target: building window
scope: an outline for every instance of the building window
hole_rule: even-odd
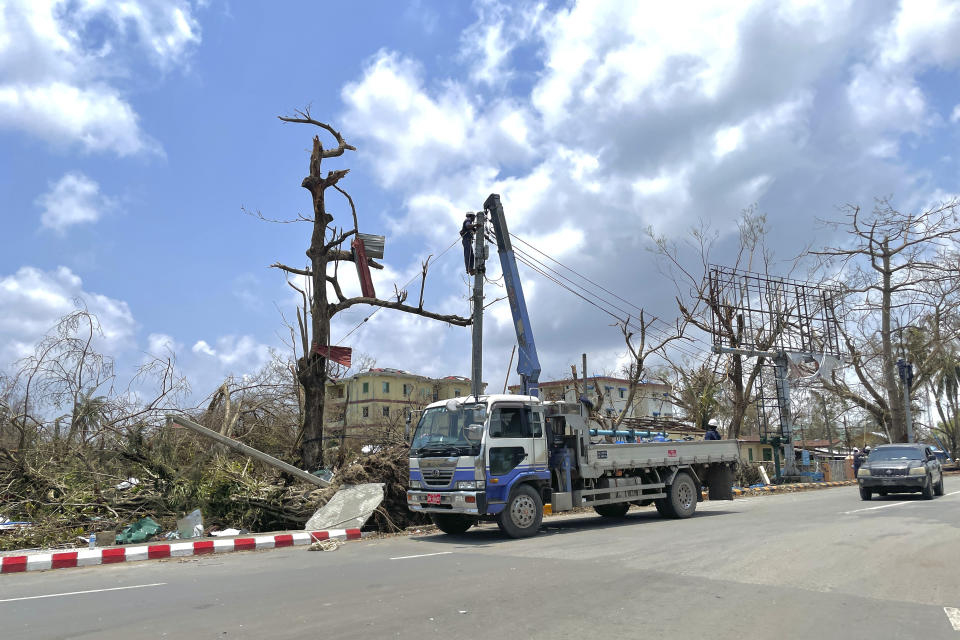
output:
[[[763,450],[763,461],[773,461],[773,453],[772,448],[764,447]]]
[[[438,389],[434,389],[433,394],[433,401],[438,401],[439,399],[439,391]]]
[[[363,407],[362,410],[362,417],[366,418],[369,417],[369,407]]]
[[[389,393],[390,389],[390,383],[388,382],[383,382],[382,385],[382,392],[385,393]]]
[[[406,396],[410,394],[410,387],[411,385],[404,384],[402,390],[403,395]]]
[[[749,448],[748,447],[748,452],[749,462],[753,462],[754,460],[754,452],[752,448],[753,447]]]
[[[454,392],[455,397],[460,397],[461,395],[461,390],[459,389],[455,389]]]
[[[369,382],[363,382],[362,385],[362,392],[365,394],[369,393]]]
[[[382,407],[382,413],[383,417],[389,417],[390,413],[390,408],[386,405]]]
[[[619,388],[619,396],[621,399],[625,399],[625,395],[627,390],[624,388]]]
[[[605,386],[604,389],[607,394],[612,393],[613,389],[613,387],[611,386]]]

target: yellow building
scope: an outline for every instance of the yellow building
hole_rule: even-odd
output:
[[[458,376],[449,376],[442,378],[431,378],[396,369],[374,368],[344,379],[327,381],[326,426],[335,429],[349,429],[366,426],[403,424],[409,412],[419,410],[434,401],[469,395],[471,390],[471,382],[469,378]]]

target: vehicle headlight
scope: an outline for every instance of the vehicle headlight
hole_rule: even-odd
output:
[[[484,481],[461,481],[457,482],[457,489],[464,490],[482,490],[484,487]]]
[[[914,467],[909,470],[909,474],[912,475],[925,475],[926,473],[926,468],[921,466],[922,467]]]
[[[410,480],[409,485],[410,489],[418,489],[422,488],[421,482],[417,480]]]
[[[860,468],[857,473],[857,477],[869,477],[871,474],[869,469],[861,468]]]

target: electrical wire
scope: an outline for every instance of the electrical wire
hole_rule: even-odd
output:
[[[650,325],[643,327],[637,324],[628,310],[583,285],[572,280],[522,249],[515,245],[514,252],[520,262],[542,275],[613,318],[619,323],[638,331],[644,331],[653,333],[661,338],[665,338],[674,334]],[[693,358],[698,358],[702,355],[676,343],[672,346],[679,352]],[[537,250],[538,252],[569,271],[577,273],[549,256],[544,252]],[[624,299],[597,284],[599,288],[609,293],[619,300]],[[629,306],[642,311],[639,307],[625,300]],[[621,312],[623,316],[614,313],[611,308]],[[579,276],[591,283],[593,282],[584,276]],[[532,247],[528,242],[520,240],[525,244]],[[652,316],[651,322],[657,318]]]
[[[636,310],[642,312],[647,313],[644,309],[629,301],[606,288],[584,275],[562,263],[517,235],[510,233],[511,237],[567,271],[573,274],[579,278],[596,287]],[[658,317],[647,315],[652,322],[658,322],[671,329],[673,329],[672,325]],[[691,338],[709,346],[706,341],[698,337]]]

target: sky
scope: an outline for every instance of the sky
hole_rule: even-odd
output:
[[[960,192],[960,3],[947,1],[700,2],[688,7],[656,2],[229,2],[222,0],[0,0],[0,205],[5,241],[0,252],[0,368],[11,368],[59,318],[81,304],[97,315],[104,331],[99,346],[130,371],[147,356],[172,354],[200,399],[227,377],[252,372],[269,360],[271,349],[286,354],[297,296],[271,263],[304,265],[309,226],[265,222],[245,211],[284,221],[312,212],[308,193],[302,187],[315,128],[278,121],[300,108],[340,130],[357,151],[324,163],[327,169],[350,168],[342,183],[357,203],[361,232],[386,235],[385,269],[372,274],[381,298],[411,280],[432,253],[425,306],[439,312],[469,315],[469,288],[456,235],[465,211],[479,209],[489,193],[500,193],[511,232],[630,302],[668,321],[676,316],[675,288],[658,269],[646,229],[682,242],[700,224],[718,233],[717,261],[735,250],[737,218],[746,207],[767,214],[771,245],[784,264],[807,246],[839,241],[816,220],[838,218],[840,206],[887,197],[904,210],[917,209]],[[470,374],[470,331],[386,310],[355,307],[334,319],[333,339],[388,366],[433,376]],[[587,351],[593,372],[615,372],[626,352],[612,319],[521,265],[520,269],[545,379],[560,377]],[[500,386],[515,339],[506,300],[487,307],[483,377]],[[493,259],[487,300],[504,295]],[[340,271],[348,294],[360,291],[350,264]],[[334,219],[349,220],[347,204],[331,197]]]

